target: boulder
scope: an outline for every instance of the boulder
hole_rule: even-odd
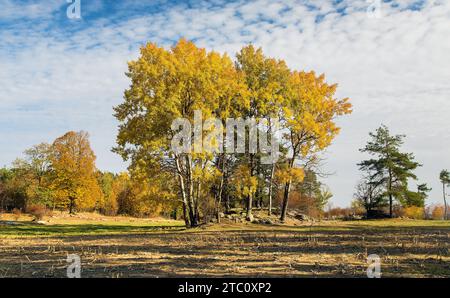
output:
[[[344,216],[343,220],[346,221],[361,220],[362,218],[361,216],[357,215],[346,215],[348,216]]]
[[[264,224],[273,225],[273,221],[270,219],[265,219],[264,222]]]
[[[6,221],[4,222],[3,223],[3,224],[8,225],[19,225],[19,223],[14,221]]]
[[[310,217],[304,214],[298,213],[293,217],[296,219],[302,221],[310,221],[311,219]]]
[[[290,217],[294,217],[294,218],[298,215],[300,214],[298,212],[293,210],[294,211],[287,211],[286,215]]]

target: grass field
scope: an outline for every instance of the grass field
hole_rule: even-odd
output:
[[[281,277],[366,277],[367,255],[378,254],[381,258],[382,277],[450,277],[450,223],[442,221],[393,220],[367,221],[326,221],[296,225],[263,225],[250,223],[209,225],[187,230],[183,226],[183,222],[158,219],[108,218],[104,217],[84,218],[60,218],[52,219],[44,225],[33,223],[30,218],[24,217],[15,222],[4,214],[0,221],[0,277],[65,277],[68,264],[66,260],[68,254],[79,254],[82,264],[82,277],[166,277],[185,276],[218,277],[222,276]]]

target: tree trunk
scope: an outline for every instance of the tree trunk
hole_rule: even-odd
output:
[[[219,187],[219,191],[218,193],[216,203],[217,201],[216,211],[216,215],[217,223],[220,223],[220,210],[223,192],[223,190],[225,179],[225,168],[226,160],[224,154],[222,157],[222,175]]]
[[[74,208],[74,204],[75,198],[71,197],[69,197],[70,204],[69,205],[69,214],[74,214],[73,210]]]
[[[175,160],[178,173],[178,177],[180,186],[180,190],[182,195],[183,213],[183,215],[186,227],[190,227],[190,221],[188,216],[186,192],[186,190],[183,177],[181,173],[182,173],[180,164],[177,156],[175,159]]]
[[[217,208],[216,217],[217,223],[220,223],[221,221],[220,212]]]
[[[393,216],[393,199],[392,194],[389,194],[389,215],[391,219]]]
[[[290,189],[291,185],[291,177],[287,183],[286,183],[284,192],[283,201],[282,210],[280,218],[280,221],[283,222],[285,221],[288,205]],[[292,169],[294,166],[296,153],[294,149],[294,151],[292,157],[289,164],[289,168]]]
[[[250,194],[248,195],[247,208],[247,218],[251,217],[253,205],[252,199],[253,200],[252,194]],[[253,160],[254,162],[254,154],[250,154],[250,177],[253,177],[254,171]]]
[[[250,194],[248,195],[247,206],[247,219],[250,219],[252,215],[252,195]]]
[[[258,209],[262,209],[263,207],[263,199],[261,186],[263,186],[259,183],[259,179],[261,174],[261,159],[260,155],[257,155],[256,158],[256,175],[258,183],[257,182],[255,197],[256,202],[256,206]]]
[[[192,196],[192,192],[190,192],[188,199],[188,206],[190,222],[191,223],[190,226],[193,227],[197,226],[198,225],[197,220],[196,214],[195,213],[194,204]]]
[[[391,219],[393,216],[393,204],[392,187],[392,173],[390,169],[389,171],[389,179],[388,183],[389,201],[389,215]]]
[[[220,208],[221,202],[222,192],[223,191],[219,190],[219,194],[217,195],[216,204],[216,215],[217,223],[220,223]],[[222,186],[223,185],[219,186],[222,187]]]
[[[201,185],[199,180],[197,183],[197,191],[196,195],[194,199],[194,203],[195,209],[194,208],[195,216],[197,224],[200,223],[199,206],[200,197],[201,193]]]
[[[178,215],[177,208],[174,208],[172,212],[172,217],[175,221],[176,220],[178,219]]]
[[[260,209],[261,208],[260,201],[260,196],[258,186],[255,193],[255,205],[256,209]]]
[[[447,212],[446,194],[445,187],[445,183],[443,183],[443,191],[444,207],[444,220],[447,220],[448,219]]]
[[[194,204],[194,197],[193,199],[194,194],[193,183],[192,178],[191,163],[189,156],[186,156],[185,161],[186,159],[187,177],[187,191],[188,189],[187,196],[187,200],[189,212],[190,222],[190,226],[193,227],[198,226],[197,217],[195,212],[196,208]]]
[[[280,220],[282,222],[284,222],[286,217],[287,212],[289,195],[290,189],[291,181],[288,181],[285,185],[283,200],[282,209]]]
[[[183,201],[183,217],[185,222],[185,226],[188,227],[190,227],[190,223],[187,210],[187,205],[185,201]]]
[[[275,166],[276,165],[272,164],[271,175],[270,174],[269,185],[269,196],[268,201],[269,199],[268,206],[268,215],[270,216],[272,213],[272,205],[273,187],[272,182],[273,180],[275,168]]]

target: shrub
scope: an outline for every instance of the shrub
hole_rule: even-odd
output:
[[[339,219],[348,218],[354,215],[354,210],[351,208],[346,208],[334,207],[336,208],[331,208],[327,211],[325,213],[325,217],[331,219]]]
[[[366,213],[368,219],[381,219],[388,218],[390,217],[386,210],[380,209],[373,209]],[[395,217],[395,212],[394,215]]]
[[[22,213],[20,209],[16,208],[15,207],[12,211],[12,213],[14,217],[15,221],[18,221]]]
[[[444,218],[444,213],[445,209],[444,206],[440,205],[434,206],[431,213],[431,218],[435,220],[440,220]]]
[[[362,217],[366,215],[366,211],[363,207],[355,205],[352,205],[351,208],[353,215],[360,216]]]
[[[409,207],[404,208],[404,213],[406,217],[414,219],[424,219],[424,217],[425,211],[423,207],[411,206]]]
[[[35,221],[42,220],[45,215],[47,214],[47,209],[44,207],[46,206],[38,205],[31,205],[27,207],[27,213],[33,216]]]
[[[323,216],[323,212],[319,206],[317,200],[313,197],[306,196],[297,191],[292,191],[290,195],[289,206],[290,209],[299,211],[303,214],[313,218],[320,218]],[[278,200],[281,201],[281,198]]]
[[[393,208],[393,217],[397,218],[402,217],[408,217],[408,215],[406,213],[406,209],[400,205],[394,205]]]

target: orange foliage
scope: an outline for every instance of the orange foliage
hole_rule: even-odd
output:
[[[404,213],[406,217],[414,219],[424,219],[424,216],[425,212],[423,207],[413,206],[408,207],[404,208]]]

